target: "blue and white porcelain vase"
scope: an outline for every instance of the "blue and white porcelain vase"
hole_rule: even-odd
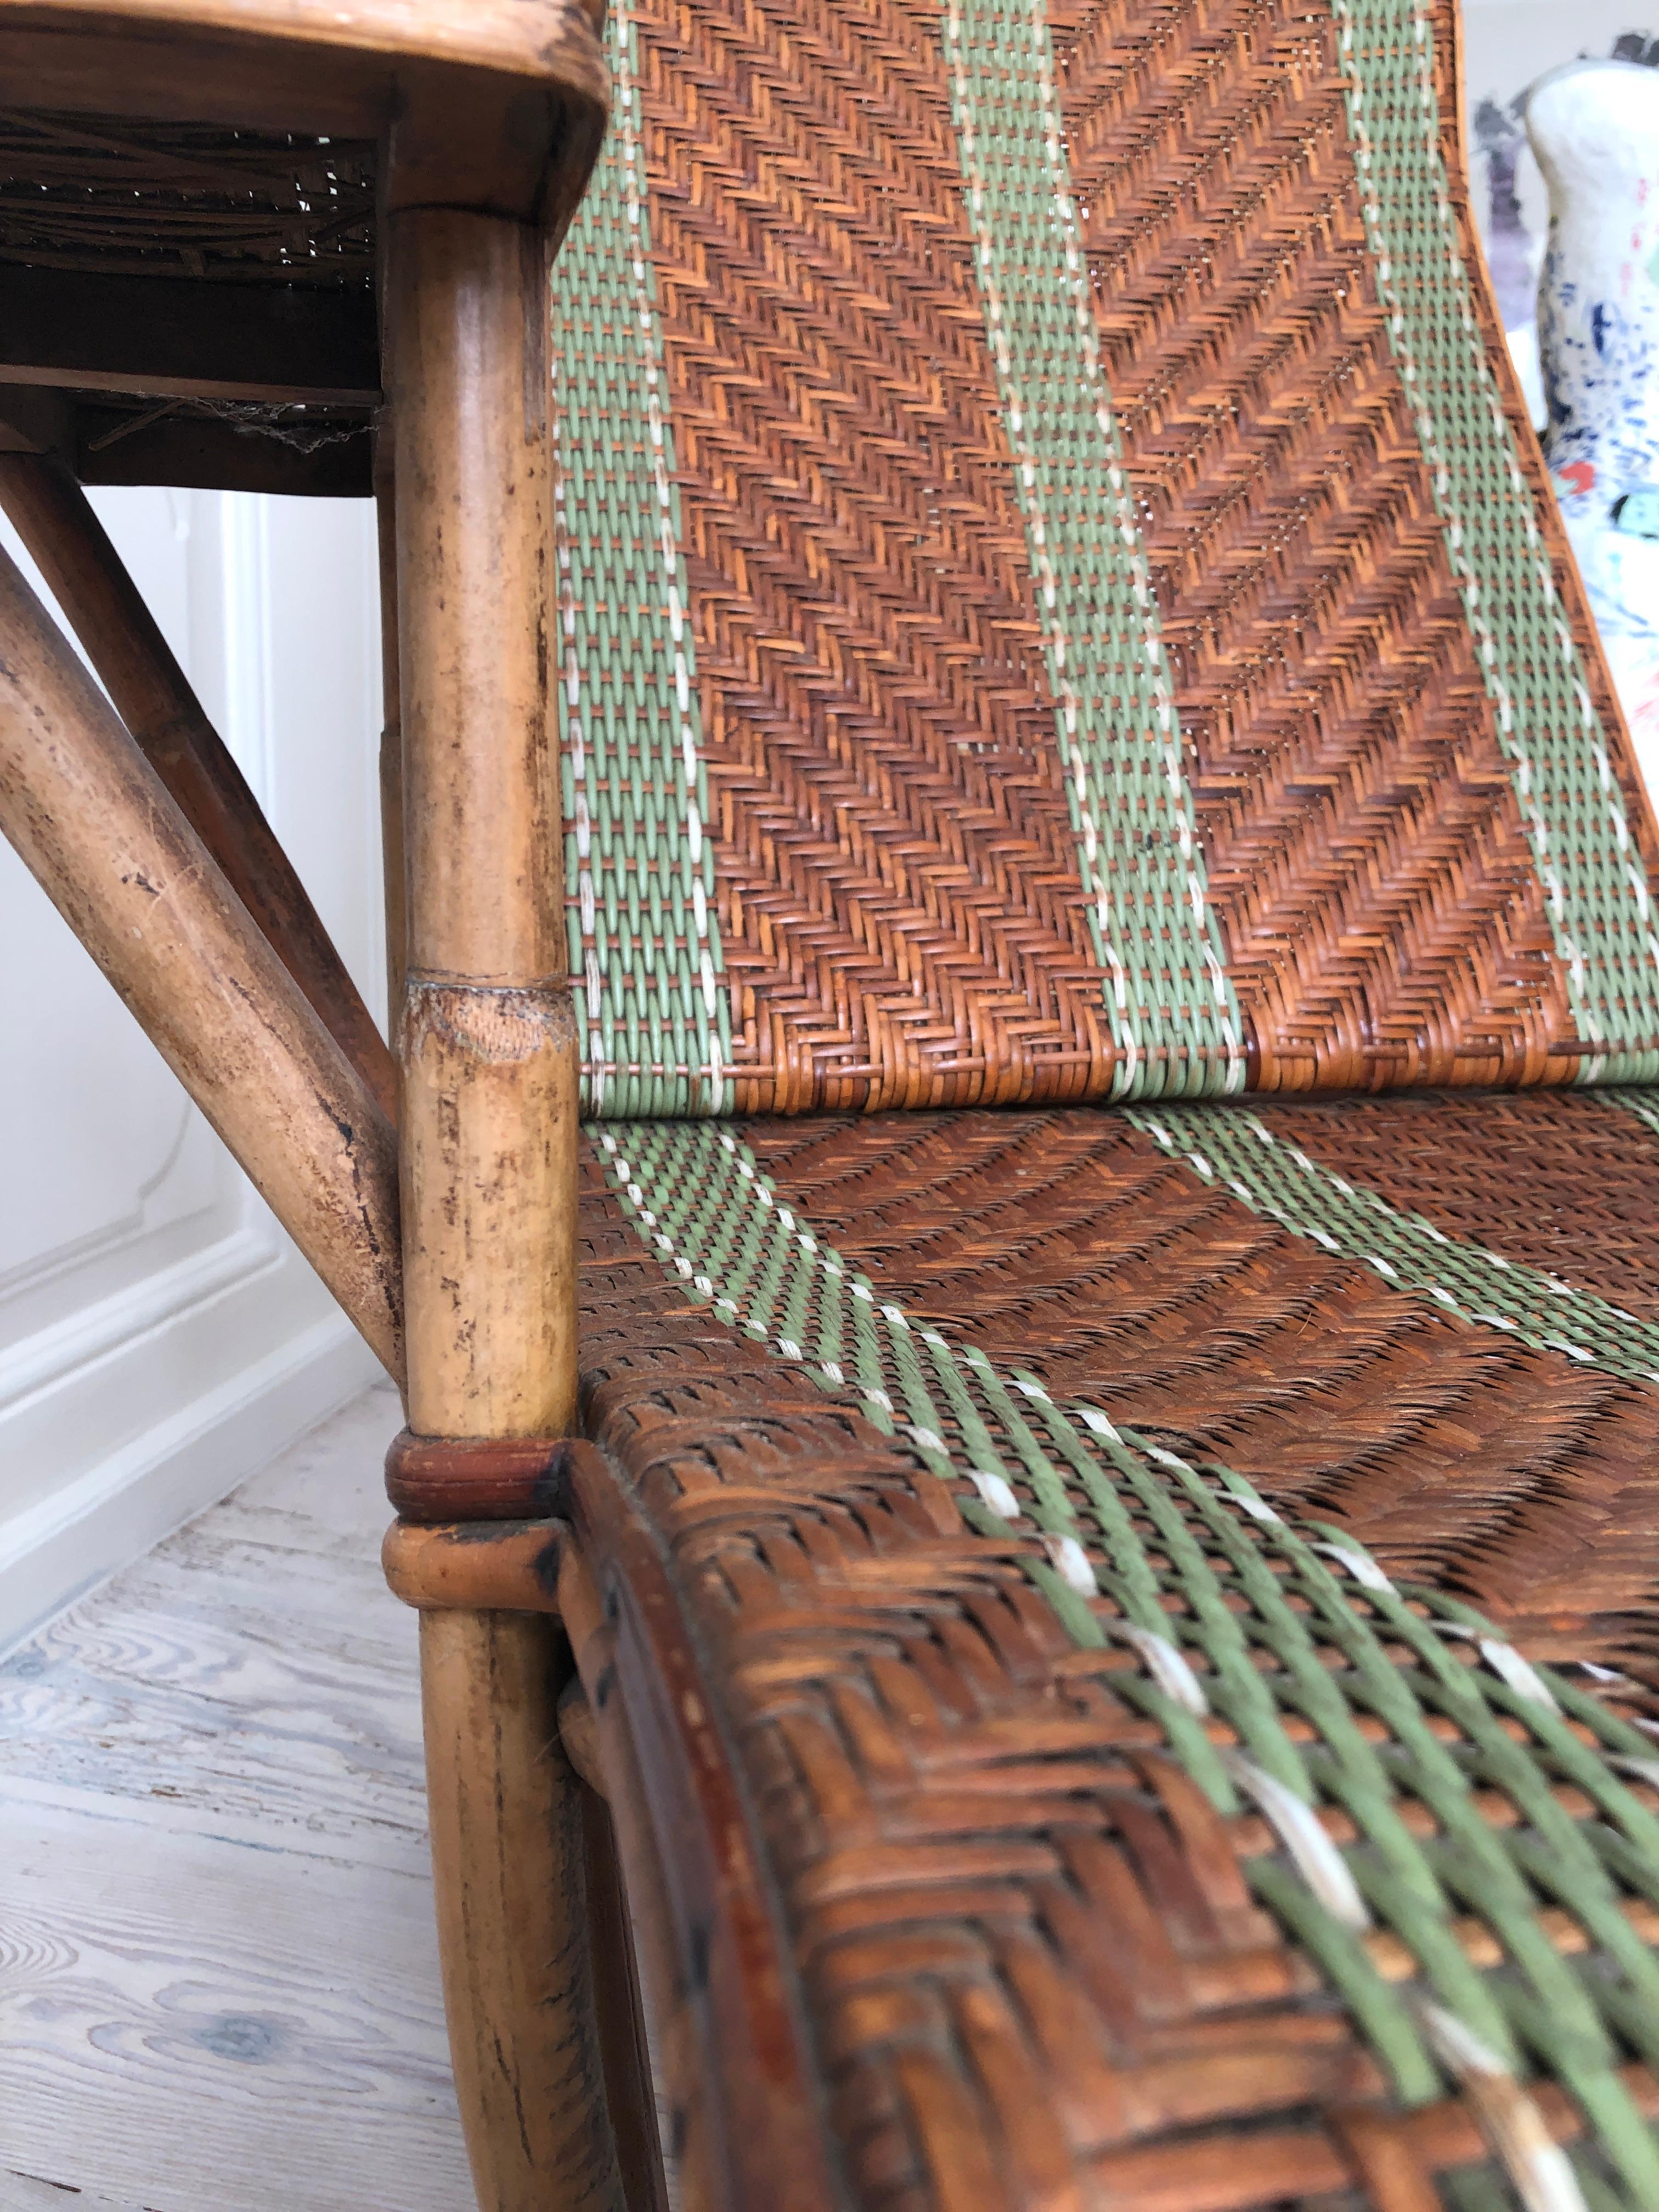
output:
[[[1550,230],[1539,296],[1538,339],[1548,413],[1543,447],[1649,788],[1659,799],[1659,70],[1617,60],[1573,63],[1540,77],[1528,96],[1525,128],[1550,193]]]

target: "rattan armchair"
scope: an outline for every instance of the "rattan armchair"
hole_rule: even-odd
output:
[[[450,217],[383,220],[401,626],[402,772],[408,907],[397,1152],[309,947],[268,960],[242,907],[177,821],[8,580],[0,727],[3,822],[268,1188],[390,1364],[407,1332],[409,1426],[390,1456],[392,1584],[419,1607],[446,1992],[479,2197],[490,2212],[661,2203],[836,2212],[1653,2208],[1659,2203],[1659,944],[1650,903],[1659,843],[1492,314],[1467,205],[1453,0],[617,0],[604,29],[611,129],[551,276],[551,413],[531,289],[449,259]],[[543,198],[459,200],[498,245],[556,237],[591,156],[598,51],[553,44]],[[214,893],[248,988],[210,997],[185,879]],[[134,884],[135,777],[175,897]],[[215,1086],[233,1044],[270,1077]]]

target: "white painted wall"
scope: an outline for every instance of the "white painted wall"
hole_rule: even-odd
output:
[[[0,1649],[239,1481],[379,1371],[374,1362],[10,848],[0,841]],[[106,490],[92,497],[180,660],[253,786],[371,1007],[385,1006],[375,757],[379,728],[378,605],[372,504],[165,490]]]

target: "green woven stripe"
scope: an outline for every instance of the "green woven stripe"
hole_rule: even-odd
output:
[[[1484,347],[1442,162],[1431,37],[1423,0],[1331,0],[1348,81],[1348,110],[1366,229],[1382,305],[1432,479],[1439,516],[1525,821],[1574,1015],[1583,1040],[1606,1048],[1581,1062],[1581,1079],[1650,1082],[1659,1077],[1659,953],[1646,882],[1595,713]]]
[[[1173,1107],[1154,1114],[1130,1109],[1127,1118],[1201,1177],[1295,1234],[1366,1265],[1400,1291],[1423,1295],[1460,1318],[1628,1379],[1659,1383],[1659,1330],[1589,1291],[1445,1233],[1419,1215],[1398,1211],[1371,1189],[1348,1182],[1275,1133],[1254,1112],[1206,1113]]]
[[[556,520],[560,603],[560,703],[571,952],[590,1111],[712,1114],[732,1110],[730,1012],[722,973],[698,706],[667,390],[650,251],[634,28],[624,0],[610,11],[607,41],[615,96],[611,125],[595,179],[553,270]]]
[[[1200,1096],[1243,1088],[1245,1071],[1240,1022],[1206,887],[1159,623],[1105,385],[1061,126],[1051,44],[1042,0],[951,0],[944,21],[945,48],[979,281],[1025,529],[1095,955],[1107,975],[1106,1002],[1118,1055],[1114,1096]]]
[[[1646,1738],[1569,1681],[1533,1670],[1472,1612],[1437,1593],[1395,1585],[1345,1532],[1315,1523],[1291,1526],[1228,1469],[1195,1467],[1084,1405],[1057,1403],[1033,1375],[999,1372],[983,1353],[910,1319],[775,1194],[751,1155],[730,1133],[692,1126],[615,1126],[594,1132],[612,1182],[641,1236],[692,1297],[830,1389],[855,1389],[869,1418],[955,1487],[965,1519],[1024,1565],[1079,1646],[1128,1643],[1141,1668],[1110,1677],[1114,1692],[1161,1724],[1172,1753],[1224,1812],[1254,1804],[1280,1836],[1280,1852],[1249,1866],[1259,1898],[1321,1966],[1405,2102],[1423,2103],[1474,2074],[1559,2080],[1589,2118],[1595,2158],[1619,2178],[1611,2193],[1585,2168],[1593,2202],[1638,2208],[1659,2203],[1659,2150],[1617,2075],[1626,2044],[1650,2057],[1659,2045],[1659,1966],[1620,1910],[1628,1896],[1659,1901],[1659,1826],[1620,1778],[1658,1775]],[[1409,1982],[1384,1981],[1363,1943],[1379,1927],[1400,1937],[1418,1962]],[[1583,1965],[1557,1954],[1537,1916],[1558,1905],[1578,1917],[1589,1943]],[[1470,1914],[1486,1923],[1505,1963],[1490,1973],[1470,1964],[1450,1923]],[[1302,1807],[1345,1814],[1358,1839],[1339,1851]],[[1513,1826],[1489,1827],[1474,1799],[1476,1790],[1501,1792],[1519,1814]],[[1522,2191],[1523,2202],[1568,2206],[1582,2201],[1563,2161],[1555,2197]],[[1573,1820],[1550,1792],[1565,1783],[1584,1794],[1595,1817]],[[1404,1815],[1416,1807],[1432,1815],[1432,1833]],[[1517,2187],[1549,2178],[1511,2166]]]

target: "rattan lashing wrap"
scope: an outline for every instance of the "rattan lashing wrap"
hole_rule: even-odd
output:
[[[1644,902],[1651,831],[1473,254],[1449,88],[1450,0],[1107,0],[1044,15],[1026,0],[703,8],[630,0],[611,16],[616,112],[602,172],[556,273],[572,947],[596,1111],[670,1113],[1209,1095],[1226,1090],[1647,1078],[1659,1037],[1659,970]]]
[[[1430,1103],[1269,1109],[1260,1127],[1306,1162],[1305,1225],[1288,1231],[1196,1160],[1115,1115],[598,1127],[593,1139],[621,1213],[594,1204],[586,1411],[663,1541],[757,1790],[838,2125],[864,2203],[957,2207],[1072,2201],[1157,2207],[1629,2205],[1654,2202],[1659,2098],[1659,1774],[1641,1718],[1659,1706],[1611,1664],[1654,1675],[1655,1525],[1632,1553],[1651,1461],[1626,1425],[1654,1397],[1571,1339],[1601,1328],[1640,1346],[1657,1313],[1648,1289],[1626,1310],[1548,1267],[1556,1206],[1571,1195],[1592,1256],[1654,1279],[1654,1240],[1574,1154],[1626,1156],[1640,1188],[1659,1172],[1659,1145],[1626,1107],[1577,1099],[1485,1102],[1486,1142],[1424,1148],[1395,1232],[1442,1255],[1444,1282],[1502,1281],[1568,1314],[1556,1349],[1370,1267],[1386,1197],[1341,1174]],[[1545,1202],[1486,1250],[1462,1233],[1480,1173],[1523,1179],[1533,1163]],[[1435,1459],[1434,1428],[1485,1425],[1488,1457]],[[1189,1117],[1213,1152],[1222,1127],[1262,1150],[1253,1121],[1220,1107]],[[1306,1465],[1285,1464],[1274,1434],[1299,1438]],[[1560,1662],[1544,1680],[1516,1644]]]

